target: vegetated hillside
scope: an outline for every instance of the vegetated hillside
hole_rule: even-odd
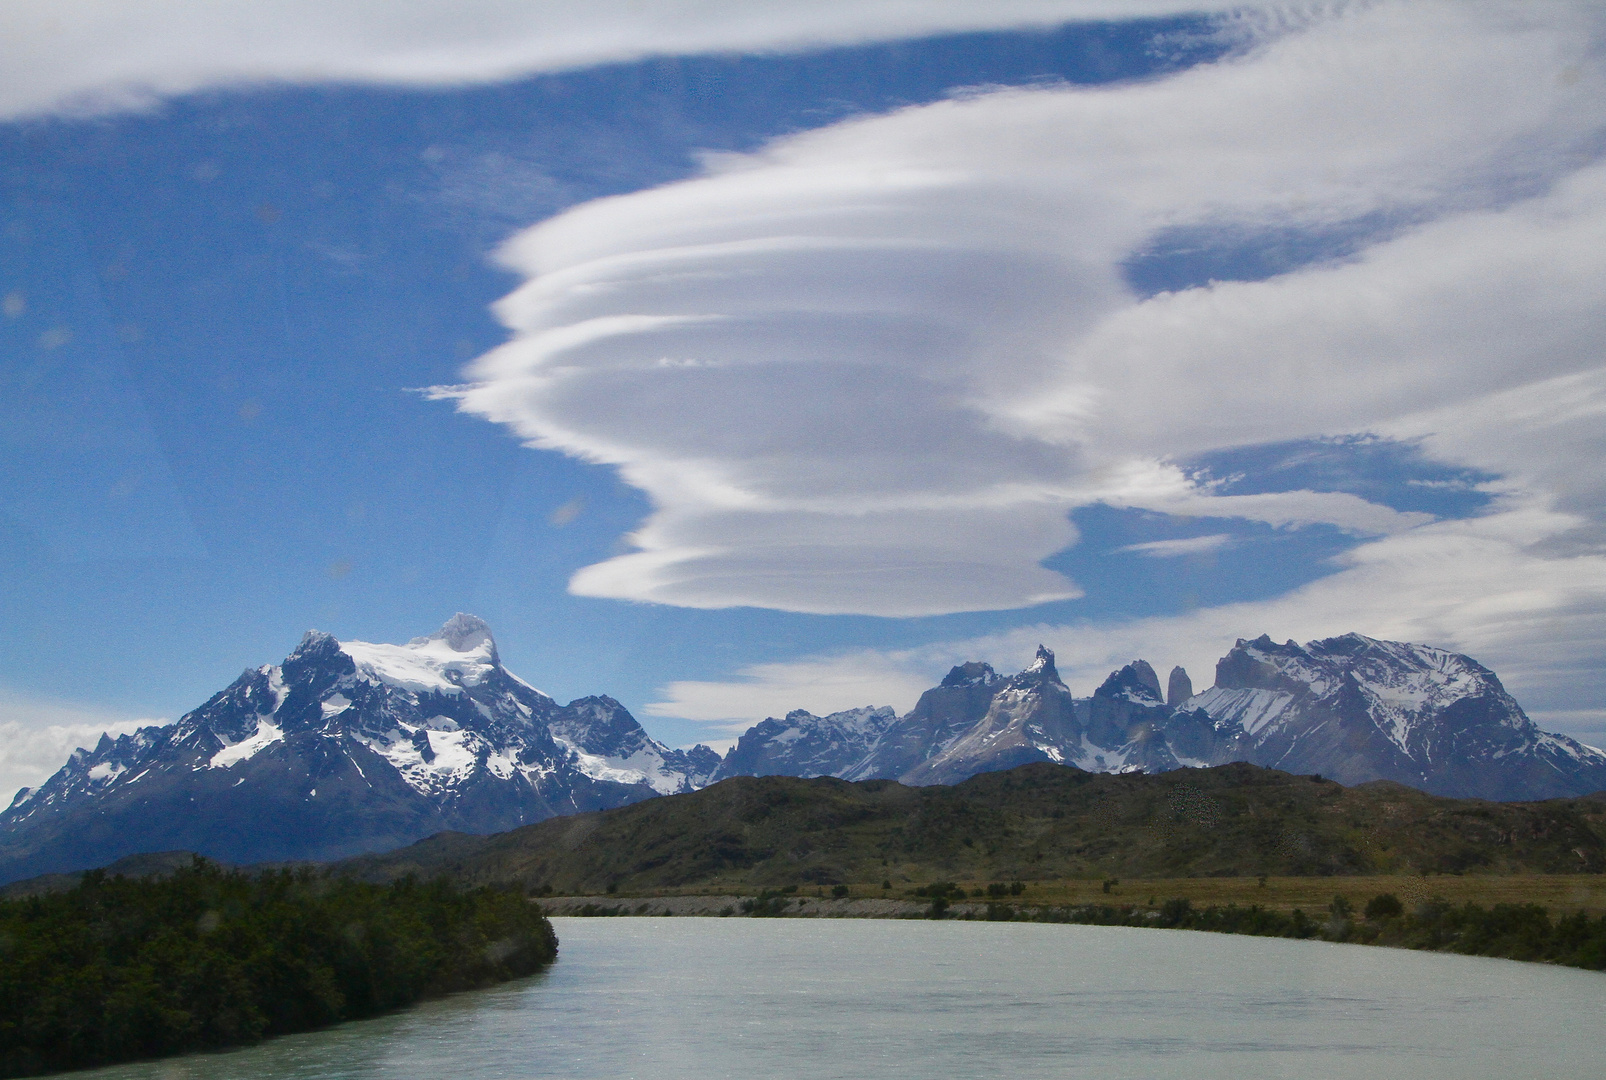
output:
[[[349,860],[336,869],[371,880],[444,873],[473,884],[504,882],[566,894],[707,887],[753,888],[801,884],[1062,878],[1099,875],[1127,878],[1232,875],[1329,875],[1426,872],[1573,873],[1606,871],[1606,796],[1521,804],[1448,799],[1384,781],[1352,787],[1241,763],[1151,775],[1087,773],[1069,766],[1035,763],[1004,772],[984,773],[957,785],[910,788],[891,781],[737,777],[689,794],[553,820],[488,837],[443,834],[389,854]]]
[[[101,868],[67,873],[45,874],[0,886],[0,900],[21,899],[33,896],[46,896],[76,888],[89,875],[100,873],[109,878],[122,877],[137,879],[166,877],[193,866],[198,855],[192,851],[174,850],[126,856]],[[229,864],[214,860],[206,860],[209,865],[225,871],[235,869]],[[257,870],[269,869],[268,865],[258,865]]]
[[[187,867],[139,880],[90,871],[75,888],[0,903],[0,1077],[20,1076],[234,1045],[390,1010],[428,996],[490,984],[531,973],[555,958],[557,945],[551,926],[537,907],[509,890],[462,890],[445,881],[378,886],[326,878],[309,870],[245,874],[196,859]]]

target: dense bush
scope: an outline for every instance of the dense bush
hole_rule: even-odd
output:
[[[1401,902],[1393,893],[1381,893],[1365,904],[1364,915],[1368,921],[1375,922],[1400,916],[1405,911]]]
[[[201,859],[164,879],[133,880],[91,872],[70,892],[0,902],[0,1076],[18,1076],[239,1044],[383,1012],[429,996],[490,984],[530,973],[556,957],[557,939],[539,909],[515,893],[405,880],[384,887],[290,871],[253,875],[225,870]]]
[[[1260,907],[1231,905],[1196,908],[1186,898],[1168,900],[1156,910],[1130,906],[1093,905],[1015,910],[1008,905],[988,904],[985,918],[991,920],[1022,920],[1103,925],[1143,926],[1296,938],[1316,938],[1554,963],[1606,971],[1606,915],[1595,919],[1581,912],[1553,920],[1546,908],[1533,904],[1498,904],[1489,910],[1471,903],[1456,907],[1442,900],[1431,900],[1407,915],[1397,897],[1383,893],[1365,905],[1366,923],[1352,921],[1349,903],[1335,900],[1324,923],[1297,909],[1287,914]]]
[[[741,903],[741,912],[757,917],[777,917],[783,915],[792,902],[781,894],[787,890],[773,891],[764,889],[757,898],[744,899]]]

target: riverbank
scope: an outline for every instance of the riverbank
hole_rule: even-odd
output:
[[[919,918],[929,913],[932,902],[868,897],[839,899],[810,896],[736,896],[720,894],[623,898],[613,895],[540,898],[543,913],[552,916],[728,917],[753,914],[753,907],[762,902],[771,907],[767,913],[826,918]],[[961,904],[951,908],[955,915],[977,915],[985,912],[985,904]]]
[[[1018,905],[1039,908],[1106,904],[1156,907],[1167,899],[1186,898],[1195,906],[1256,906],[1290,915],[1293,910],[1325,910],[1337,894],[1358,907],[1381,892],[1397,896],[1408,909],[1437,897],[1455,905],[1539,904],[1559,916],[1583,912],[1593,916],[1606,916],[1606,874],[1434,875],[1379,875],[1247,877],[1029,880],[1021,883],[1021,893],[1004,897]],[[716,915],[762,893],[763,889],[704,887],[574,895],[541,900],[544,906],[577,909],[587,904],[634,909],[646,902],[655,914]],[[833,887],[805,885],[770,892],[808,900],[817,914],[841,917],[899,917],[929,907],[929,899],[916,893],[930,887],[904,883],[887,890],[879,882],[846,884],[847,898],[832,899]],[[955,884],[967,897],[955,910],[985,910],[987,889],[1006,883],[961,880]]]
[[[827,897],[765,892],[756,896],[692,895],[633,898],[614,895],[545,898],[540,902],[547,914],[586,917],[773,917],[859,919],[949,919],[1054,923],[1174,929],[1362,944],[1549,963],[1595,970],[1606,970],[1606,919],[1579,910],[1554,917],[1549,909],[1534,903],[1497,903],[1490,909],[1474,903],[1455,904],[1438,895],[1409,905],[1394,893],[1380,892],[1358,903],[1336,892],[1325,906],[1286,912],[1256,904],[1196,905],[1187,897],[1169,897],[1156,906],[1112,902],[1054,905],[1003,896],[981,899],[965,898],[958,886],[936,885],[922,899],[837,896]]]

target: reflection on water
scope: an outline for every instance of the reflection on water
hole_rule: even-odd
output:
[[[1606,1076],[1606,1040],[1597,1034],[1606,975],[1511,962],[1339,945],[1170,931],[1028,924],[719,919],[556,919],[563,952],[551,972],[504,987],[429,1003],[404,1013],[233,1052],[86,1072],[97,1080],[343,1080],[347,1078],[701,1078],[797,1075],[815,1078],[1047,1077],[1150,1078],[1540,1078]]]

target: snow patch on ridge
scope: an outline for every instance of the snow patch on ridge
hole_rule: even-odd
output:
[[[283,736],[282,730],[265,717],[259,717],[256,731],[251,735],[220,750],[211,757],[208,763],[211,768],[224,768],[249,759],[268,746],[282,740]]]
[[[1183,702],[1177,710],[1201,709],[1217,721],[1225,721],[1241,728],[1247,735],[1254,736],[1271,726],[1294,700],[1294,695],[1285,692],[1251,688],[1231,689],[1212,687]]]
[[[624,758],[588,753],[560,738],[558,743],[570,751],[574,765],[579,771],[593,779],[630,785],[646,783],[658,794],[674,794],[683,790],[684,778],[679,774],[664,771],[662,757],[653,746],[648,746]]]

